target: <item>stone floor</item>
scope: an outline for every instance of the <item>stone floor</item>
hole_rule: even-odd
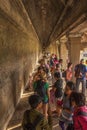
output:
[[[8,125],[7,130],[22,130],[21,125],[21,123],[23,116],[24,111],[29,108],[28,101],[27,100],[29,95],[33,93],[31,92],[27,93],[25,93],[23,94],[20,102],[17,107],[15,112],[14,112],[13,116]],[[53,120],[53,130],[60,130],[58,126],[58,118],[56,114],[54,114],[56,113],[52,114]]]

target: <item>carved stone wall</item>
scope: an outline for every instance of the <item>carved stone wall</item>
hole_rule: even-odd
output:
[[[23,23],[23,18],[16,9],[17,8],[12,8],[12,6],[10,2],[10,0],[4,1],[4,0],[2,1],[4,2],[0,1],[0,130],[5,130],[8,123],[14,111],[17,104],[20,99],[22,92],[23,94],[24,87],[28,79],[29,74],[33,71],[37,60],[41,53],[41,46],[40,46],[38,38],[33,28],[31,23],[28,23],[28,29],[25,28],[25,25],[22,25],[21,21],[20,21],[21,19]],[[11,8],[12,10],[9,11],[7,10]],[[14,2],[14,0],[13,0],[13,4]],[[17,14],[17,18],[16,16]]]

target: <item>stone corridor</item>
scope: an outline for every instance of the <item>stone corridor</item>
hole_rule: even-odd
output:
[[[77,63],[79,63],[80,58],[85,58],[83,59],[87,60],[87,0],[0,0],[0,130],[6,130],[8,126],[9,130],[10,126],[15,125],[14,122],[17,123],[13,120],[16,120],[19,125],[19,127],[13,129],[19,129],[22,115],[24,110],[28,106],[26,102],[27,98],[23,98],[24,94],[25,87],[28,81],[30,73],[31,74],[33,74],[38,65],[38,62],[44,54],[46,52],[52,54],[52,53],[56,54],[59,59],[62,58],[63,60],[63,68],[66,68],[66,65],[69,60],[73,63],[73,69]],[[13,114],[15,111],[15,109],[18,109],[18,115],[17,117],[15,113],[13,117]],[[73,77],[72,81],[75,81],[74,75]],[[73,74],[74,73],[74,69],[73,70]]]

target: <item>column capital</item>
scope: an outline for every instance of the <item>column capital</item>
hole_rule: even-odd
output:
[[[59,41],[61,43],[66,43],[68,39],[67,39],[66,35],[62,37],[61,37]]]
[[[80,41],[81,43],[82,34],[78,33],[74,34],[73,32],[73,34],[69,34],[68,36],[68,40],[71,42],[74,41],[72,42],[76,41]]]
[[[67,36],[70,38],[81,38],[82,36],[82,34],[80,33],[71,33]]]

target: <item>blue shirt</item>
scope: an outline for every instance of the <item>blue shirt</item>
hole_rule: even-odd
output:
[[[80,72],[81,74],[82,72],[82,74],[81,78],[84,79],[86,75],[87,69],[86,71],[86,66],[82,64],[79,64],[75,66],[75,71],[79,66]]]

